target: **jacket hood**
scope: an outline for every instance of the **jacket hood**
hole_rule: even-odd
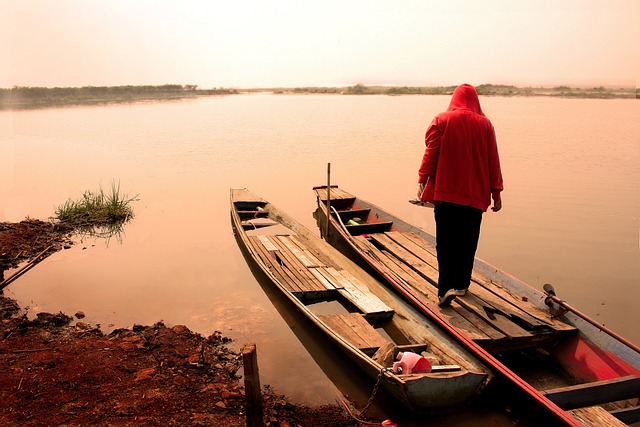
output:
[[[467,109],[479,115],[484,115],[481,109],[477,93],[475,88],[468,84],[462,84],[455,89],[449,107],[447,111],[451,111],[461,109]]]

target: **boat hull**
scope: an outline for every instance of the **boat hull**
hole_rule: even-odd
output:
[[[342,254],[272,204],[243,189],[231,191],[231,220],[236,238],[246,256],[293,305],[303,315],[307,318],[368,376],[374,380],[406,408],[412,410],[440,410],[464,404],[479,394],[491,378],[490,371],[454,340],[436,329],[431,321],[400,300]],[[431,373],[397,374],[390,369],[390,358],[401,349],[429,352],[442,362]],[[350,313],[320,314],[313,309],[315,301],[335,303],[336,298],[342,303],[350,297]],[[271,226],[262,226],[248,232],[247,225],[253,221],[248,212],[259,213],[262,222],[271,221]],[[339,276],[340,285],[334,289],[320,289],[319,284],[330,287]],[[364,340],[379,342],[371,345],[360,342]],[[352,322],[346,328],[341,321]],[[351,284],[356,284],[360,289],[351,289]],[[313,277],[320,277],[320,281],[314,281]],[[452,370],[446,370],[446,366],[453,366]],[[304,285],[312,288],[301,289]]]
[[[454,309],[439,309],[435,295],[437,280],[437,262],[435,255],[435,237],[374,205],[333,186],[329,190],[325,186],[314,188],[317,199],[317,209],[314,215],[325,239],[379,278],[424,314],[455,334],[464,345],[501,375],[525,392],[528,397],[552,413],[565,424],[576,425],[576,420],[564,411],[569,405],[559,408],[553,401],[560,401],[558,393],[535,387],[493,356],[505,351],[513,353],[522,350],[540,348],[549,353],[555,364],[577,383],[589,384],[593,387],[619,382],[626,384],[614,393],[620,400],[638,396],[637,385],[640,362],[638,352],[613,336],[571,312],[564,313],[561,320],[550,315],[545,293],[534,288],[479,259],[475,259],[473,280],[470,289],[472,294],[480,289],[481,295],[462,298]],[[501,309],[502,299],[517,299],[524,308]],[[456,314],[466,310],[466,314],[475,316],[476,324],[465,323]],[[480,323],[493,321],[495,329],[476,327]],[[506,316],[518,324],[507,325]],[[398,262],[409,251],[404,265]],[[537,318],[527,317],[533,311]],[[333,213],[327,216],[327,208]],[[482,289],[485,284],[489,290]]]

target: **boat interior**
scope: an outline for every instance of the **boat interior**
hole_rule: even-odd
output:
[[[440,314],[452,324],[491,353],[540,346],[547,343],[557,342],[566,336],[577,332],[576,328],[550,316],[548,312],[512,293],[500,285],[474,270],[468,293],[464,298],[458,298],[447,308],[439,308]],[[361,251],[368,254],[434,305],[437,301],[438,264],[434,244],[415,232],[398,230],[392,221],[383,219],[358,202],[354,196],[339,188],[331,188],[330,203],[332,214],[348,232]],[[321,200],[326,200],[319,189]]]
[[[309,247],[293,231],[277,221],[269,219],[268,203],[261,199],[251,200],[250,193],[237,198],[234,205],[251,246],[259,258],[281,285],[331,330],[382,366],[390,367],[399,352],[412,351],[429,359],[434,372],[460,371],[461,367],[445,352],[428,342],[417,341],[396,316],[396,312],[370,291],[368,287],[325,254]]]

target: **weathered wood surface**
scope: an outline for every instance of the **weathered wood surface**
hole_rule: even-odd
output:
[[[531,346],[554,339],[558,334],[572,331],[576,329],[552,317],[528,301],[523,301],[486,277],[474,271],[474,277],[466,297],[455,299],[450,307],[439,309],[442,315],[453,325],[489,350],[494,351]],[[437,289],[438,271],[434,245],[414,233],[408,232],[390,231],[392,232],[369,234],[366,239],[360,236],[353,237],[363,251],[375,256],[378,261],[410,287],[435,303],[437,302]]]
[[[354,199],[354,196],[344,190],[343,190],[338,187],[333,187],[333,185],[330,189],[330,200],[349,199]],[[315,190],[320,200],[327,201],[327,188],[319,188]]]
[[[350,313],[348,314],[330,314],[317,316],[332,330],[359,349],[365,351],[374,350],[386,345],[388,341],[381,335],[365,320],[363,316],[357,313]]]
[[[266,203],[266,201],[260,197],[251,192],[245,188],[243,189],[233,189],[231,192],[231,200],[234,202],[255,202]]]
[[[360,273],[356,266],[310,231],[273,205],[238,200],[232,203],[232,222],[240,237],[239,241],[259,267],[310,320],[318,325],[368,376],[377,381],[401,403],[411,410],[426,408],[441,408],[466,402],[480,391],[491,377],[487,368],[447,336],[443,335],[429,318],[416,319],[413,312],[372,278]],[[379,347],[389,345],[390,336],[401,343],[431,350],[449,370],[454,364],[460,367],[458,372],[416,374],[399,378],[383,370],[383,366],[371,357]],[[268,213],[268,217],[280,224],[246,232],[236,211],[244,209],[249,213],[253,208],[257,212],[261,208]],[[309,304],[313,299],[323,301],[339,301],[344,307],[329,304],[317,309]],[[371,315],[384,315],[389,317],[376,323]],[[391,343],[391,350],[383,359],[393,358],[395,343]],[[319,314],[328,311],[339,314]],[[346,297],[353,304],[345,304]],[[441,381],[450,377],[453,381]]]
[[[346,227],[352,235],[356,235],[378,233],[382,233],[391,230],[392,222],[371,222],[373,223],[351,224],[347,224]]]
[[[378,261],[391,271],[401,280],[419,293],[429,301],[437,304],[437,289],[433,286],[426,285],[423,277],[407,265],[401,260],[390,253],[381,251],[377,248],[363,236],[355,236],[354,238],[363,250],[376,257]],[[464,330],[467,335],[474,340],[487,341],[496,340],[505,338],[505,335],[492,328],[488,328],[485,332],[475,325],[483,325],[477,318],[475,322],[468,320],[453,310],[442,310],[441,315],[453,325],[460,329]]]
[[[504,288],[499,284],[491,280],[474,269],[472,273],[472,281],[470,284],[470,291],[485,300],[492,301],[501,308],[504,312],[520,319],[524,324],[528,324],[531,329],[539,329],[550,327],[554,330],[559,331],[575,331],[575,327],[569,325],[558,319],[552,318],[548,312],[541,309],[536,305],[529,301],[524,300],[521,296],[512,293]],[[409,233],[397,233],[407,238],[416,245],[411,249],[418,248],[427,248],[418,253],[426,258],[433,266],[437,268],[436,250],[434,245],[415,233],[407,232]]]
[[[389,307],[347,271],[335,271],[335,275],[340,277],[339,281],[343,288],[338,292],[348,299],[368,317],[373,318],[378,318],[387,317],[393,313],[393,310]]]
[[[610,402],[635,398],[640,397],[640,378],[635,376],[626,376],[626,377],[581,384],[555,389],[547,390],[543,394],[561,408],[566,409],[571,409],[599,404],[606,402]]]
[[[344,211],[340,212],[340,217],[346,224],[349,220],[358,218],[363,221],[367,219],[371,209],[350,209],[352,210]]]
[[[244,372],[244,380],[246,400],[246,427],[264,427],[263,408],[263,404],[259,374],[256,345],[253,343],[248,343],[244,345],[242,353]]]
[[[474,268],[471,279],[469,290],[465,296],[456,298],[448,308],[434,308],[451,324],[489,351],[497,352],[531,347],[543,349],[542,345],[555,343],[567,336],[578,332],[577,328],[551,315],[547,310],[528,300],[538,294],[533,293],[517,294],[518,290],[510,290],[504,287],[509,285],[508,280],[498,274],[495,279],[489,279],[493,275],[479,262],[479,267],[487,276]],[[333,187],[331,191],[343,199],[343,210],[334,205],[343,223],[356,216],[355,212],[363,212],[371,207],[363,224],[344,227],[351,236],[351,243],[364,254],[374,260],[373,264],[381,266],[380,272],[414,293],[420,294],[435,307],[437,301],[438,267],[435,244],[418,233],[415,228],[409,226],[400,231],[377,232],[372,228],[367,231],[366,236],[360,236],[356,229],[375,226],[377,222],[395,221],[393,217],[364,202],[359,202],[353,195]],[[557,383],[551,387],[561,387],[553,389],[544,387],[537,390],[547,390],[546,396],[564,410],[570,410],[571,415],[585,425],[624,425],[602,407],[589,406],[603,403],[628,399],[637,400],[640,387],[640,378],[633,376],[619,379],[593,382],[589,384],[571,385]],[[634,421],[640,407],[621,408],[616,416]],[[544,351],[540,349],[540,355],[544,356]],[[356,203],[347,204],[350,199]],[[385,356],[382,351],[378,357]]]
[[[280,283],[289,291],[293,293],[306,291],[304,282],[299,281],[290,271],[282,266],[278,262],[274,253],[276,250],[269,251],[265,246],[258,236],[249,236],[249,239],[257,256],[278,281]]]
[[[326,291],[337,291],[366,315],[373,318],[387,317],[394,312],[354,277],[345,271],[341,271],[325,265],[297,239],[285,235],[273,236],[259,235],[249,237],[259,256],[269,269],[286,288],[293,293],[316,293]]]
[[[601,407],[597,406],[575,409],[568,411],[569,413],[585,427],[601,427],[605,426],[610,427],[626,427],[626,425]]]
[[[613,416],[621,421],[627,425],[635,423],[640,422],[640,406],[633,406],[635,407],[630,407],[618,409],[610,411]],[[637,399],[636,402],[637,405]]]
[[[292,252],[285,243],[284,236],[268,236],[269,240],[279,249],[275,254],[279,257],[279,261],[287,268],[291,271],[291,273],[307,286],[303,286],[302,290],[308,289],[309,291],[318,290],[316,291],[328,289],[323,284],[318,282],[317,278],[305,267],[304,262],[309,262],[307,258],[299,251],[296,253]],[[304,257],[305,261],[301,261],[299,257]]]
[[[286,246],[282,245],[279,239],[275,236],[249,236],[249,239],[261,259],[267,267],[276,277],[290,292],[297,293],[309,293],[326,291],[327,287],[297,261],[294,254],[287,250]]]

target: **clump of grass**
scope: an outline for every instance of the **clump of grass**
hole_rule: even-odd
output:
[[[98,192],[85,191],[81,198],[75,201],[70,199],[56,209],[56,215],[59,220],[65,222],[75,225],[89,225],[100,226],[117,224],[121,224],[133,218],[133,210],[131,206],[131,202],[136,201],[137,197],[130,197],[126,194],[122,194],[119,183],[112,182],[110,192],[105,192],[101,187]]]

